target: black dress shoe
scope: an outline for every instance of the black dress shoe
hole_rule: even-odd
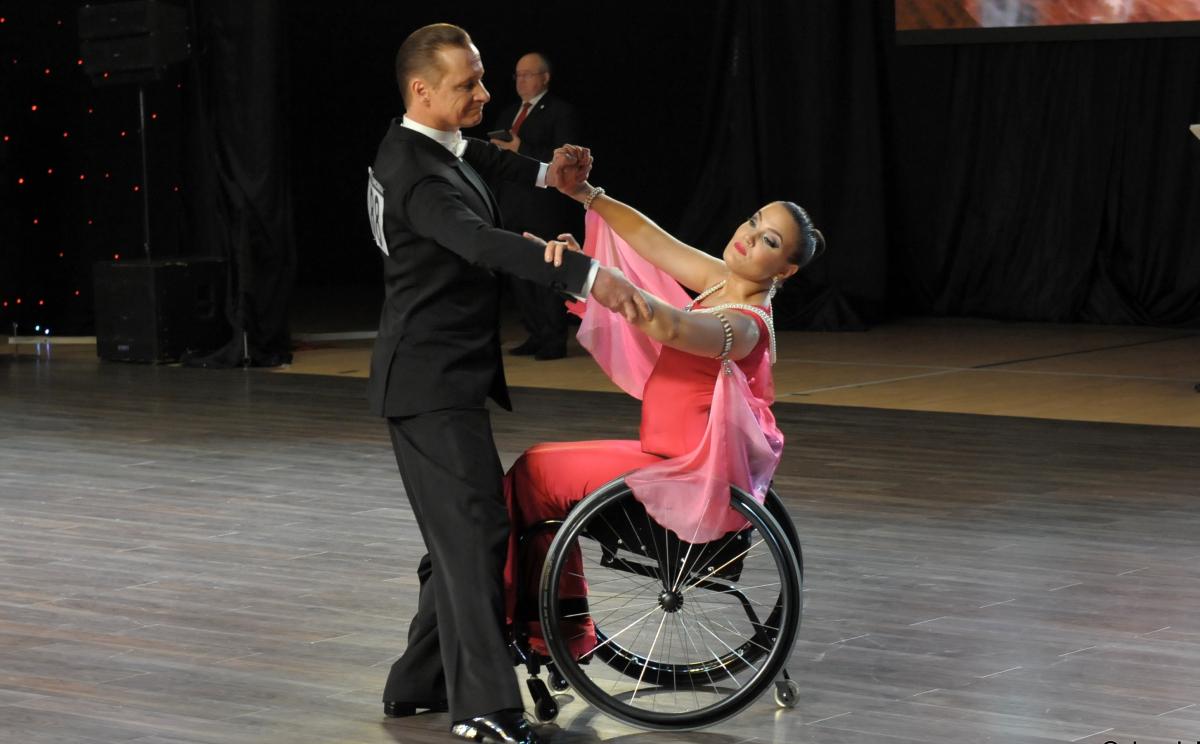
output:
[[[510,354],[520,356],[527,356],[536,354],[541,346],[541,341],[533,336],[531,336],[523,342],[509,351]]]
[[[408,717],[414,715],[421,709],[431,712],[448,712],[448,703],[444,701],[422,702],[390,701],[383,702],[385,716],[392,718]]]
[[[451,729],[452,734],[464,740],[486,744],[544,744],[545,740],[538,735],[525,719],[522,710],[503,710],[497,712],[456,722]]]
[[[550,344],[541,346],[534,354],[534,360],[541,361],[565,358],[566,354],[565,342],[561,344]]]

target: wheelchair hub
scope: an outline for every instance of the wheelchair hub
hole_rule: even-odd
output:
[[[671,613],[677,612],[682,607],[683,601],[682,594],[674,591],[664,590],[658,597],[659,604],[666,612]]]

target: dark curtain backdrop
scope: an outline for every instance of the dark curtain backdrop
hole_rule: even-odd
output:
[[[789,198],[807,207],[828,238],[829,252],[776,300],[781,326],[819,329],[856,329],[894,314],[970,315],[1014,319],[1169,325],[1200,322],[1200,144],[1186,130],[1200,116],[1200,44],[1194,39],[1094,41],[934,47],[895,47],[891,0],[616,2],[578,6],[540,0],[509,7],[467,2],[428,11],[409,3],[289,2],[285,18],[293,83],[289,105],[302,285],[352,284],[377,292],[378,266],[363,207],[364,172],[389,121],[401,108],[392,73],[394,49],[410,30],[437,19],[459,23],[471,32],[483,54],[493,110],[514,98],[510,73],[518,55],[535,47],[549,54],[557,65],[552,88],[582,109],[586,140],[598,157],[593,180],[698,246],[716,251],[752,209],[771,199]]]
[[[227,257],[230,266],[227,314],[234,332],[226,346],[211,353],[185,359],[185,363],[223,368],[247,363],[271,367],[290,360],[289,303],[295,280],[297,259],[292,202],[291,158],[286,94],[290,84],[284,21],[284,0],[192,0],[188,3],[194,31],[193,78],[189,137],[193,159],[192,210],[194,214],[195,254]]]
[[[131,83],[94,85],[81,66],[77,14],[81,2],[64,0],[37,2],[0,1],[0,116],[0,330],[10,334],[15,323],[20,336],[50,329],[54,335],[90,335],[93,331],[93,266],[98,262],[144,260],[143,195],[149,196],[152,256],[156,259],[175,258],[192,248],[192,227],[186,203],[192,188],[184,135],[189,117],[184,102],[191,87],[185,64],[172,65],[162,80],[146,84],[148,181],[143,181],[138,115],[138,86]]]
[[[691,186],[678,228],[682,238],[715,254],[723,248],[733,228],[753,210],[771,200],[790,199],[805,207],[828,240],[828,254],[789,283],[774,303],[779,326],[831,330],[856,329],[884,314],[887,300],[888,226],[883,145],[886,123],[880,51],[891,39],[869,2],[731,2],[713,4],[721,10],[709,22],[701,75],[709,83],[697,111],[694,150],[702,163],[701,175]]]
[[[1035,320],[1170,325],[1200,321],[1200,143],[1188,131],[1188,124],[1200,120],[1200,43],[1195,39],[1136,40],[897,48],[890,69],[892,103],[888,189],[892,211],[892,307],[893,311]]]

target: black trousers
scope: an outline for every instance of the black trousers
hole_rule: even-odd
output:
[[[510,284],[514,300],[522,321],[531,336],[536,339],[539,347],[560,347],[565,345],[567,336],[568,322],[565,298],[556,291],[530,281],[515,277],[510,277]]]
[[[451,719],[455,721],[508,708],[523,707],[504,630],[503,570],[510,526],[501,483],[502,472],[491,431],[489,412],[484,408],[442,410],[415,416],[389,419],[389,428],[400,474],[428,552],[418,567],[420,586],[417,612],[410,625],[406,651],[392,666],[383,696],[384,701],[429,702],[448,700]]]

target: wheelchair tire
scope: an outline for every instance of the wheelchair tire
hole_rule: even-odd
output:
[[[709,726],[743,711],[771,686],[789,657],[802,612],[802,574],[794,528],[782,526],[776,516],[783,511],[777,495],[764,507],[740,490],[732,488],[731,505],[749,522],[749,529],[703,545],[691,546],[651,522],[620,478],[585,498],[564,521],[549,549],[540,585],[539,606],[545,640],[557,667],[582,698],[612,717],[646,729],[677,730]],[[605,664],[580,664],[570,652],[569,640],[554,618],[561,618],[557,589],[574,556],[578,556],[588,577],[590,614],[596,625],[596,646],[590,654]],[[607,633],[604,627],[618,617]]]

